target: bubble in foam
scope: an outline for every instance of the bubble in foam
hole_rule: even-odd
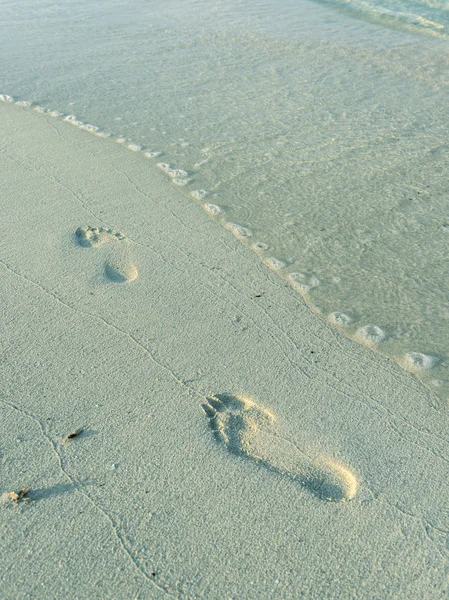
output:
[[[167,173],[171,170],[171,166],[170,164],[161,162],[162,163],[157,163],[157,166],[163,171]]]
[[[366,343],[370,344],[378,344],[386,339],[386,334],[381,328],[373,324],[369,324],[357,330],[357,337]]]
[[[265,264],[271,269],[278,271],[286,267],[287,263],[275,257],[269,257],[264,260]]]
[[[181,169],[178,169],[170,168],[166,171],[170,178],[176,178],[183,179],[187,178],[188,174],[187,172]]]
[[[47,112],[46,109],[38,105],[34,107],[34,110],[39,113],[44,114]]]
[[[99,128],[98,127],[88,123],[86,123],[81,125],[80,126],[79,128],[92,133],[96,133],[97,132]]]
[[[290,282],[294,288],[301,292],[308,292],[312,289],[318,286],[320,283],[319,279],[313,275],[309,276],[306,274],[299,272],[295,272],[289,274],[288,278]]]
[[[162,155],[162,152],[158,151],[148,151],[143,154],[148,158],[151,159],[161,156],[159,155]]]
[[[249,238],[252,236],[251,231],[247,228],[238,224],[230,222],[228,222],[224,225],[226,229],[228,229],[237,238],[241,240],[244,240]]]
[[[139,145],[134,143],[131,143],[127,145],[127,148],[132,151],[137,152],[141,151],[142,150],[142,146]]]
[[[217,205],[208,203],[203,205],[204,210],[210,214],[214,216],[217,216],[223,214],[224,212],[223,208]]]
[[[16,102],[16,105],[25,107],[29,107],[33,104],[30,101],[20,100]]]
[[[75,115],[69,115],[65,117],[64,120],[65,121],[77,127],[81,127],[85,124],[82,121],[78,120],[77,119]]]
[[[191,197],[195,199],[196,200],[200,201],[205,198],[208,194],[208,192],[204,190],[200,189],[202,190],[195,190],[190,193]]]
[[[53,117],[56,118],[64,116],[62,115],[64,114],[58,111],[50,111],[49,110],[48,115]]]
[[[410,370],[428,370],[433,368],[439,363],[441,359],[437,357],[429,355],[424,354],[419,352],[410,352],[405,355],[404,360],[406,368]]]
[[[4,94],[0,94],[0,101],[8,103],[12,103],[13,102],[13,98],[11,96]]]
[[[176,178],[171,181],[174,183],[174,184],[181,187],[186,185],[192,180],[188,178],[182,179],[180,179]]]
[[[337,325],[343,326],[348,325],[352,322],[352,318],[343,312],[337,311],[336,312],[330,313],[328,317],[329,321],[334,324]]]

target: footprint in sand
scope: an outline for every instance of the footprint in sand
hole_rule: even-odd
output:
[[[357,481],[354,475],[349,469],[338,463],[329,459],[311,459],[294,444],[280,435],[275,426],[275,415],[268,410],[256,404],[252,397],[238,395],[220,394],[209,398],[202,406],[209,420],[210,426],[214,433],[215,438],[234,454],[252,459],[275,473],[285,476],[305,487],[320,499],[334,501],[345,501],[353,498],[357,491]]]
[[[104,245],[108,245],[109,251],[104,266],[106,276],[112,281],[121,283],[126,282],[130,282],[136,279],[138,275],[137,269],[131,261],[128,242],[125,236],[120,232],[110,228],[89,226],[85,228],[80,227],[76,230],[75,235],[77,241],[81,246],[97,248]]]

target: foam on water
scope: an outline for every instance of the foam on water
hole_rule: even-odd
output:
[[[438,357],[428,355],[418,352],[410,352],[405,355],[403,364],[406,369],[413,371],[428,370],[434,368],[442,360]]]
[[[319,279],[313,275],[308,275],[304,273],[298,272],[293,272],[289,274],[288,278],[293,287],[303,293],[307,293],[308,292],[319,285],[320,283]]]
[[[172,178],[175,179],[183,179],[187,178],[188,174],[187,172],[181,169],[179,169],[171,168],[167,170],[167,174]]]
[[[79,128],[92,133],[97,133],[99,129],[97,126],[87,123],[83,123]]]
[[[224,224],[225,228],[229,230],[238,239],[242,240],[246,240],[252,237],[251,231],[247,228],[239,224],[231,222],[225,222]]]
[[[384,341],[387,337],[385,331],[378,326],[373,324],[368,324],[357,330],[356,335],[357,338],[364,343],[371,346],[379,344]]]
[[[217,205],[209,203],[207,203],[203,205],[204,210],[211,215],[216,216],[218,216],[224,214],[224,212],[223,208]]]
[[[190,193],[191,197],[196,200],[200,201],[204,199],[208,194],[209,193],[205,190],[199,189],[201,190],[195,190]]]
[[[279,271],[287,267],[287,262],[282,260],[275,257],[269,257],[264,259],[265,264],[271,269],[277,271]]]
[[[334,324],[334,325],[343,326],[349,325],[352,321],[351,317],[348,315],[339,311],[338,311],[331,313],[328,318],[330,322]]]

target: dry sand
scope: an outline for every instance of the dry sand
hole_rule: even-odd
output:
[[[448,530],[449,412],[409,373],[347,339],[308,309],[299,295],[226,230],[209,218],[199,204],[185,198],[144,155],[27,108],[1,103],[1,209],[0,260],[1,284],[0,591],[1,598],[205,598],[209,599],[352,598],[442,598],[448,587]],[[10,496],[25,485],[32,489],[22,500]],[[85,430],[67,440],[78,427]]]

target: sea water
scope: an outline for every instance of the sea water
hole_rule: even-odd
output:
[[[449,3],[441,0],[322,0],[319,4],[303,0],[259,0],[107,1],[0,0],[1,21],[0,92],[34,109],[120,143],[158,163],[167,176],[167,185],[176,185],[187,201],[200,202],[211,217],[219,221],[306,299],[312,309],[356,341],[385,354],[416,375],[442,399],[449,399],[449,280],[448,275],[449,199],[447,175],[449,163],[449,40]]]

